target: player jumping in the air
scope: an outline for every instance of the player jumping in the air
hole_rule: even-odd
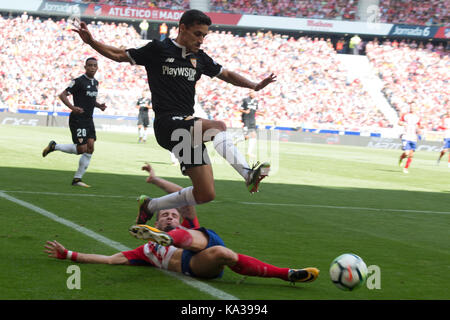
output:
[[[233,143],[233,137],[226,130],[226,124],[222,121],[210,120],[194,117],[195,85],[202,75],[215,77],[234,85],[259,91],[277,79],[272,73],[259,82],[253,82],[235,72],[225,69],[202,50],[200,48],[209,30],[211,19],[199,10],[188,10],[180,18],[178,35],[176,39],[154,40],[142,47],[129,49],[116,48],[94,39],[84,22],[75,30],[83,41],[105,57],[118,62],[127,62],[132,64],[145,66],[150,89],[152,93],[152,105],[155,113],[154,130],[158,144],[176,155],[180,162],[181,171],[191,179],[193,185],[174,193],[157,199],[142,198],[141,208],[149,213],[164,209],[200,204],[212,201],[215,197],[215,190],[213,173],[205,142],[212,141],[217,152],[244,178],[248,190],[252,193],[258,191],[258,185],[263,178],[268,175],[270,164],[266,162],[250,167],[245,158]]]

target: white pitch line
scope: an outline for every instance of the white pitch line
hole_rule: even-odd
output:
[[[356,210],[375,211],[379,212],[382,211],[401,212],[412,213],[416,213],[439,214],[443,214],[448,215],[450,212],[429,211],[423,210],[396,209],[386,208],[373,208],[361,207],[339,206],[320,205],[304,204],[297,204],[275,203],[271,203],[249,202],[239,202],[237,203],[248,205],[257,205],[280,206],[306,207],[322,208],[337,209]]]
[[[70,221],[39,207],[6,194],[4,191],[0,191],[0,197],[15,203],[31,210],[54,221],[62,224],[113,248],[120,251],[127,251],[132,249],[120,243],[105,237],[95,232]],[[239,300],[238,298],[215,288],[193,278],[177,273],[160,269],[158,269],[166,274],[174,277],[188,285],[221,300]]]
[[[238,202],[236,203],[247,205],[257,205],[280,206],[307,207],[335,209],[357,210],[374,211],[378,211],[376,212],[385,211],[395,212],[416,213],[439,214],[449,215],[450,212],[429,211],[425,210],[396,209],[390,208],[376,208],[362,207],[340,206],[325,205],[303,204],[272,203],[250,202]],[[137,199],[137,196],[126,196],[110,195],[90,194],[68,193],[47,192],[11,190],[0,190],[0,192],[9,193],[41,194],[46,195],[64,196],[68,196],[75,197],[73,196],[88,197],[111,198]],[[224,202],[219,200],[214,200],[211,204],[218,203]]]
[[[8,193],[12,193],[33,194],[49,195],[62,196],[69,196],[74,197],[72,196],[89,197],[110,198],[128,198],[135,199],[138,197],[136,196],[128,196],[108,195],[94,194],[74,193],[68,193],[48,192],[31,191],[15,190],[0,190],[0,192]]]

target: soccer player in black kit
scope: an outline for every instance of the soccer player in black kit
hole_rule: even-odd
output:
[[[72,181],[72,186],[90,187],[81,180],[88,167],[94,150],[94,145],[96,138],[96,133],[93,118],[94,107],[100,108],[103,112],[106,108],[105,104],[99,104],[96,100],[98,92],[98,82],[94,77],[98,69],[97,58],[89,57],[85,63],[85,73],[79,77],[71,81],[69,85],[59,96],[61,100],[66,106],[72,110],[69,117],[69,125],[72,136],[73,144],[58,144],[52,140],[42,152],[44,158],[51,152],[56,151],[60,151],[71,154],[81,154],[79,161],[79,166]],[[73,95],[73,104],[68,100],[68,95]]]
[[[245,140],[249,140],[247,154],[249,158],[253,156],[253,152],[256,146],[257,140],[256,142],[257,137],[256,130],[256,115],[261,114],[258,110],[258,101],[254,92],[252,90],[249,94],[249,96],[244,99],[241,106],[242,117],[242,121],[244,125],[243,129],[244,133]]]
[[[118,62],[128,62],[132,64],[145,66],[152,98],[152,106],[155,113],[154,129],[156,138],[159,145],[175,154],[179,160],[183,174],[189,176],[193,185],[171,194],[159,198],[139,197],[139,212],[137,224],[143,223],[159,210],[211,202],[215,197],[215,188],[212,168],[204,142],[212,141],[217,152],[229,162],[236,171],[244,178],[248,190],[252,193],[257,191],[259,183],[268,173],[271,164],[265,162],[250,168],[245,158],[237,149],[230,134],[226,132],[226,126],[224,122],[193,117],[194,109],[195,84],[203,74],[211,77],[216,77],[234,85],[259,91],[277,79],[272,73],[257,84],[234,72],[224,68],[205,53],[200,47],[208,33],[211,22],[210,18],[199,10],[187,10],[180,19],[177,39],[153,40],[141,48],[124,49],[111,46],[94,39],[87,27],[86,23],[81,22],[80,27],[73,29],[83,41],[105,57]]]
[[[147,98],[146,99],[145,93],[142,93],[142,97],[138,99],[136,105],[137,105],[139,109],[138,120],[138,124],[137,122],[138,128],[139,138],[138,143],[143,142],[145,143],[147,139],[147,128],[149,125],[149,111],[151,100]]]

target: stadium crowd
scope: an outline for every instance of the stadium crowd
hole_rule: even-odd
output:
[[[272,0],[268,1],[256,0],[236,0],[232,1],[220,0],[210,0],[211,11],[223,12],[241,14],[268,15],[269,16],[281,16],[303,18],[340,19],[351,20],[355,19],[358,4],[358,0],[352,0],[348,1],[342,0],[323,1],[311,0],[298,1],[296,0]]]
[[[257,94],[263,115],[257,118],[258,125],[273,125],[310,128],[355,130],[384,128],[392,126],[378,109],[359,81],[350,78],[349,73],[341,63],[330,39],[304,37],[297,39],[270,33],[248,33],[243,38],[227,32],[215,31],[206,36],[203,49],[225,67],[243,74],[255,80],[273,71],[278,77],[278,81]],[[136,101],[147,88],[146,74],[143,68],[114,62],[100,56],[83,44],[70,29],[70,24],[63,19],[58,21],[43,20],[25,14],[15,18],[0,18],[0,26],[6,36],[0,39],[0,103],[13,111],[18,108],[27,108],[43,110],[70,111],[56,98],[72,79],[84,73],[83,65],[86,57],[95,56],[99,59],[99,70],[96,76],[100,83],[99,102],[105,102],[109,107],[105,113],[110,115],[133,116],[137,114]],[[448,55],[444,48],[421,49],[394,43],[378,45],[372,42],[368,46],[368,57],[377,68],[386,84],[385,93],[395,107],[400,108],[399,99],[423,101],[423,107],[433,113],[440,111],[448,100],[448,74]],[[203,77],[197,85],[198,102],[209,118],[225,120],[229,126],[241,126],[241,114],[239,110],[243,99],[248,95],[248,90],[232,86],[220,80]],[[124,23],[104,23],[99,21],[89,26],[96,38],[116,46],[136,47],[145,43],[134,28]],[[170,37],[175,38],[176,28],[171,28]]]
[[[450,18],[449,14],[450,2],[449,0],[431,0],[427,1],[411,0],[379,0],[380,14],[380,22],[391,23],[421,25],[448,25]]]
[[[247,34],[244,38],[223,32],[213,32],[205,38],[204,49],[220,63],[226,67],[244,74],[255,80],[272,71],[278,75],[278,81],[258,95],[265,116],[258,120],[262,124],[301,127],[360,129],[362,127],[384,127],[389,125],[357,81],[350,82],[347,78],[347,72],[340,63],[330,41],[303,37],[297,40],[270,33]],[[91,55],[99,58],[99,70],[96,77],[100,83],[100,100],[109,106],[105,113],[113,115],[136,115],[135,102],[147,88],[144,68],[113,62],[98,55],[82,43],[70,30],[70,25],[65,21],[42,20],[23,15],[13,19],[0,18],[0,26],[7,36],[0,40],[1,69],[0,100],[11,109],[22,107],[49,110],[68,111],[56,97],[73,78],[83,73],[84,60]],[[199,103],[210,118],[226,120],[229,125],[240,126],[241,116],[239,110],[242,100],[248,93],[247,89],[233,87],[217,79],[210,81],[201,79],[197,86]],[[119,24],[98,22],[89,25],[95,37],[116,46],[135,47],[142,44],[138,33],[124,22]],[[171,38],[177,30],[171,29]]]
[[[70,81],[84,73],[84,60],[92,55],[99,58],[99,70],[96,76],[100,83],[100,96],[98,100],[106,103],[109,108],[108,114],[134,115],[136,111],[129,108],[135,104],[136,96],[141,94],[146,87],[146,75],[144,70],[122,64],[118,64],[107,59],[99,56],[93,51],[82,45],[76,34],[70,31],[71,26],[66,20],[54,21],[49,19],[43,20],[25,14],[14,19],[0,18],[0,28],[5,36],[0,37],[0,103],[7,105],[12,110],[21,107],[48,110],[52,110],[55,106],[57,111],[71,111],[64,107],[57,97],[60,92],[66,88]],[[108,43],[133,47],[140,45],[141,41],[135,29],[124,23],[117,24],[111,23],[106,24],[99,21],[96,25],[91,23],[90,28],[97,37]]]
[[[278,81],[257,94],[264,116],[257,121],[261,124],[287,125],[293,127],[341,129],[357,130],[361,128],[376,128],[389,126],[388,122],[378,110],[358,80],[352,81],[348,78],[348,72],[340,62],[330,40],[304,37],[297,40],[270,33],[248,34],[244,37],[238,37],[226,32],[214,32],[207,37],[203,47],[214,57],[220,57],[220,63],[251,78],[259,77],[270,72],[277,74]],[[198,89],[199,100],[207,114],[212,118],[221,119],[232,119],[237,122],[240,118],[239,108],[243,97],[248,94],[248,90],[231,86],[218,80],[199,83]]]
[[[383,91],[392,106],[397,110],[399,114],[407,112],[409,104],[414,101],[419,108],[419,113],[422,118],[422,125],[428,130],[437,130],[441,124],[440,116],[445,114],[450,102],[450,65],[449,52],[441,44],[435,47],[428,43],[428,45],[418,44],[414,41],[408,42],[403,40],[399,42],[387,40],[381,43],[375,40],[368,43],[366,47],[366,54],[380,77],[384,83]]]
[[[359,0],[333,0],[329,1],[315,0],[270,0],[266,1],[258,0],[210,0],[210,12],[221,12],[239,14],[245,14],[292,17],[303,18],[331,19],[350,20],[359,20],[358,11]],[[391,23],[421,25],[442,25],[447,24],[450,20],[449,14],[450,0],[432,0],[428,1],[412,0],[379,0],[378,4],[380,11],[380,21],[386,23]],[[59,0],[61,1],[81,3],[91,3],[143,7],[155,7],[163,9],[180,10],[186,10],[190,8],[190,0],[176,0],[172,1],[160,0]]]

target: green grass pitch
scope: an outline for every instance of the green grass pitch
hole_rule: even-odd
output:
[[[408,174],[404,174],[396,163],[401,150],[379,150],[356,147],[294,143],[280,143],[276,169],[261,185],[259,194],[249,195],[241,178],[227,163],[217,161],[213,164],[217,196],[214,202],[197,207],[200,223],[221,235],[228,247],[236,251],[278,266],[296,268],[314,266],[322,271],[315,283],[291,285],[278,279],[245,278],[226,269],[223,279],[195,282],[195,286],[181,278],[150,267],[95,265],[79,265],[81,273],[81,289],[68,289],[67,282],[70,275],[66,270],[73,262],[50,259],[43,251],[44,241],[56,239],[69,249],[86,253],[114,254],[118,250],[71,227],[49,218],[4,196],[0,197],[0,299],[112,299],[161,300],[220,299],[222,294],[244,300],[367,299],[449,299],[450,267],[450,170],[444,162],[436,166],[437,153],[417,152]],[[178,167],[171,166],[168,152],[159,147],[150,135],[148,144],[137,144],[137,135],[99,132],[95,151],[84,181],[93,186],[88,189],[71,187],[70,183],[78,164],[78,156],[55,152],[43,159],[41,151],[51,139],[61,143],[70,143],[70,130],[61,128],[0,126],[0,189],[3,194],[50,213],[128,248],[135,248],[143,243],[128,234],[127,229],[134,221],[137,210],[136,197],[142,193],[160,197],[164,192],[145,182],[145,173],[139,169],[145,161],[152,163],[158,175],[184,186],[190,186],[188,178],[182,176]],[[363,257],[368,266],[375,265],[380,268],[380,289],[371,289],[364,287],[352,292],[341,291],[331,283],[328,272],[332,259],[348,251]],[[212,150],[213,159],[219,160]]]

